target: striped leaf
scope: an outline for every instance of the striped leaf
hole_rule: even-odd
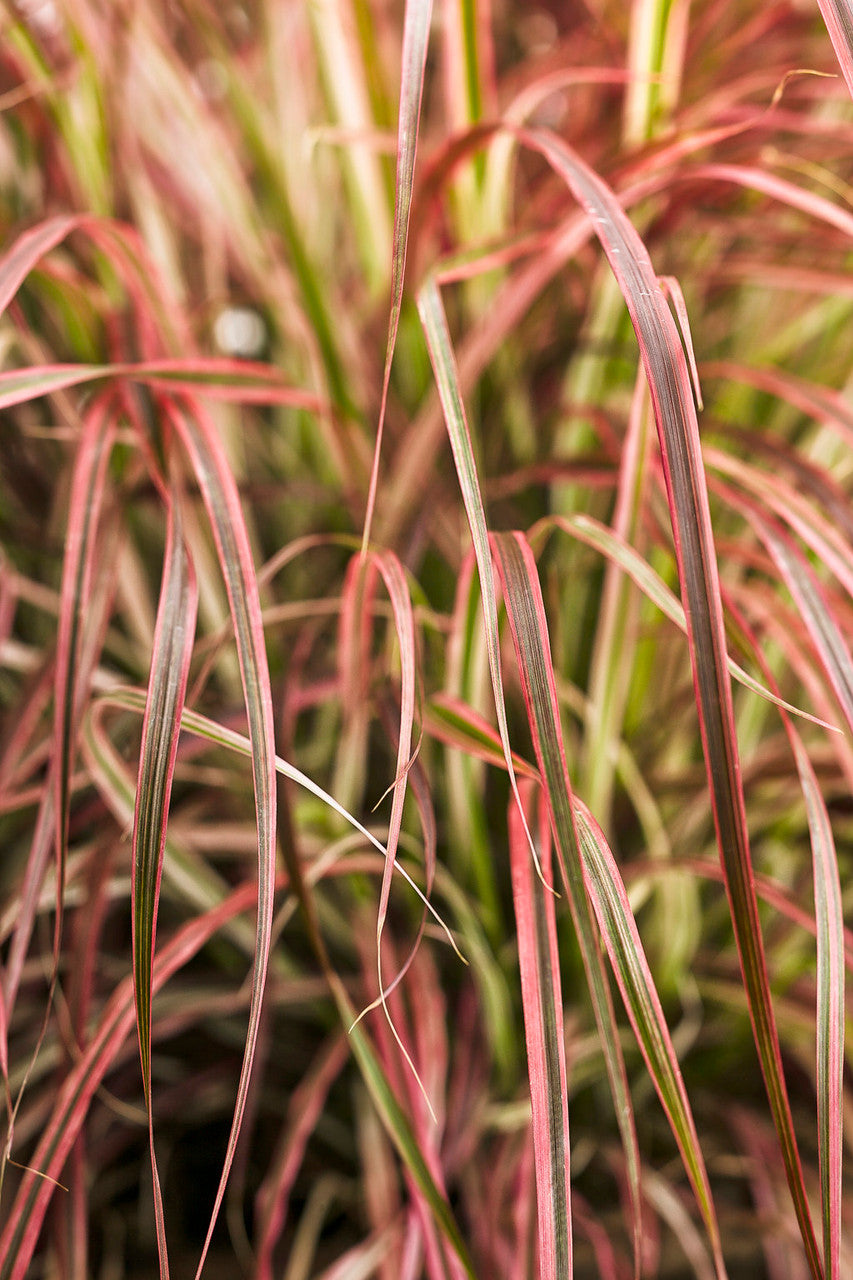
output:
[[[134,874],[132,903],[133,923],[134,992],[144,1090],[148,1118],[156,1229],[162,1276],[169,1275],[164,1213],[155,1152],[151,1084],[151,995],[156,927],[169,806],[195,628],[197,593],[195,578],[184,547],[180,514],[180,494],[173,493],[171,498],[163,576],[143,723],[133,831]]]
[[[610,1086],[627,1162],[633,1214],[635,1261],[639,1267],[642,1226],[639,1155],[634,1118],[614,1009],[585,882],[572,793],[567,770],[546,618],[535,563],[530,547],[522,534],[491,534],[491,542],[502,585],[534,746],[550,814],[561,872],[568,898],[601,1041]]]
[[[801,1235],[812,1275],[819,1280],[823,1271],[811,1218],[784,1075],[756,899],[732,701],[719,581],[696,412],[685,354],[674,321],[664,299],[646,249],[612,192],[565,143],[541,130],[524,134],[525,140],[551,164],[589,216],[626,301],[647,376],[660,444],[688,631],[688,642],[715,826],[755,1041]]]

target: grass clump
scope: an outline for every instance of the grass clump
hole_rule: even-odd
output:
[[[5,13],[0,61],[0,653],[1,1047],[6,1123],[0,1191],[0,1277],[228,1274],[269,1277],[842,1277],[850,1268],[849,1131],[844,1083],[853,708],[850,410],[851,58],[842,5],[607,3],[588,9],[420,3],[102,5],[20,1]]]

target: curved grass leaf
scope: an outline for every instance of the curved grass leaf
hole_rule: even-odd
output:
[[[196,404],[188,414],[171,405],[169,415],[191,458],[211,524],[231,609],[249,726],[258,837],[258,920],[251,1000],[245,1050],[222,1174],[196,1276],[200,1275],[207,1254],[233,1159],[248,1095],[252,1065],[260,1026],[261,1008],[270,954],[274,897],[276,820],[275,755],[272,698],[257,583],[236,484],[214,427]]]
[[[807,561],[791,540],[772,528],[768,523],[756,516],[753,520],[753,524],[772,556],[791,593],[811,637],[815,651],[828,677],[849,729],[853,732],[853,655],[825,599],[817,578]]]
[[[570,1177],[570,1152],[567,1079],[559,961],[553,896],[533,874],[529,850],[516,804],[509,805],[509,844],[532,1111],[538,1210],[539,1273],[543,1280],[560,1280],[573,1274]],[[539,849],[544,874],[550,878],[550,843],[547,808],[543,804]],[[522,798],[530,807],[539,788],[530,779],[521,784]]]
[[[343,1024],[349,1031],[350,1042],[372,1098],[391,1138],[425,1198],[439,1226],[469,1275],[474,1276],[473,1266],[449,1204],[436,1185],[410,1124],[395,1095],[364,1029],[358,1021],[358,1013],[333,969],[327,968],[326,973]],[[280,757],[275,757],[275,767],[280,774],[302,787],[318,798],[352,826],[387,860],[387,849],[373,834],[309,777]],[[251,757],[253,746],[246,737],[185,708],[181,718],[181,729]],[[99,699],[99,706],[112,705],[142,713],[146,704],[146,694],[136,689],[117,689]],[[452,947],[459,953],[452,935],[444,922],[399,862],[395,862],[394,867],[414,890],[445,933]]]
[[[556,846],[599,1033],[627,1165],[633,1217],[635,1264],[639,1269],[642,1232],[639,1151],[629,1090],[614,1009],[585,883],[573,801],[567,769],[544,605],[532,550],[522,534],[491,534],[491,543],[503,589],[535,752],[551,817]]]
[[[488,763],[506,768],[500,740],[493,727],[472,708],[460,700],[445,694],[437,694],[429,702],[424,720],[424,728],[442,742],[454,746]],[[512,755],[514,769],[520,777],[537,778],[538,774],[534,768],[514,751]]]
[[[169,806],[195,628],[198,587],[183,542],[179,494],[173,493],[171,498],[163,578],[143,724],[133,832],[134,872],[132,901],[133,923],[134,991],[145,1101],[148,1115],[155,1216],[161,1275],[168,1277],[169,1272],[163,1204],[155,1152],[151,1087],[151,987],[161,874]]]
[[[411,747],[415,708],[416,653],[413,610],[404,572],[399,560],[391,551],[371,553],[352,563],[359,580],[354,583],[353,598],[359,601],[367,623],[372,601],[371,571],[375,568],[383,579],[391,601],[401,660],[401,683],[400,716],[397,751],[396,776],[392,785],[393,796],[376,928],[378,999],[400,1050],[419,1084],[420,1080],[410,1055],[396,1029],[386,1002],[386,990],[382,972],[382,938],[387,916],[391,885],[402,824],[408,773],[412,760]],[[352,629],[362,635],[365,628],[356,626]],[[427,1106],[432,1107],[424,1090]]]
[[[278,773],[308,791],[356,830],[387,862],[387,848],[368,828],[363,825],[332,796],[305,774],[280,756],[275,755],[275,768]],[[181,729],[248,757],[252,756],[252,744],[246,736],[218,724],[204,716],[184,708],[181,719]],[[147,695],[141,690],[125,687],[117,687],[109,693],[99,696],[96,712],[112,706],[143,713]],[[444,933],[450,946],[465,964],[451,931],[402,864],[395,860],[393,867],[409,885]],[[89,717],[86,746],[97,754],[97,768],[110,770],[115,761],[109,759]],[[208,867],[205,893],[210,896],[202,902],[199,898],[191,901],[203,908],[212,904],[224,883],[212,875]],[[123,790],[119,778],[108,778],[110,788],[118,788],[118,813],[123,817],[126,811],[122,798]]]
[[[76,216],[60,215],[44,221],[22,234],[0,260],[0,312],[4,311],[29,273],[44,256],[63,241],[73,230],[87,219]]]
[[[611,191],[568,146],[551,134],[539,131],[523,134],[529,145],[539,151],[565,182],[589,216],[626,301],[646,371],[659,436],[688,632],[688,642],[716,831],[755,1040],[800,1231],[811,1273],[818,1280],[823,1272],[809,1208],[781,1060],[755,892],[733,710],[719,582],[695,406],[684,351],[671,314],[663,299],[647,250]]]
[[[529,535],[532,543],[537,533],[549,527],[558,528],[603,554],[626,573],[651,602],[656,605],[669,620],[683,632],[688,632],[683,605],[646,560],[629,544],[611,529],[592,517],[582,514],[568,517],[554,516],[541,521]],[[753,677],[729,656],[726,661],[730,675],[745,687],[785,711],[833,732],[841,732],[838,727],[785,701]]]
[[[313,394],[289,387],[271,366],[234,360],[198,359],[106,364],[58,364],[11,370],[0,373],[0,410],[49,394],[100,379],[122,377],[145,384],[154,389],[203,394],[213,399],[261,404],[280,404],[316,412],[324,408],[323,402]]]

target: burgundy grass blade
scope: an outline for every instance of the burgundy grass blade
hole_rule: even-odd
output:
[[[171,496],[163,576],[143,724],[133,830],[134,870],[132,901],[133,925],[134,991],[140,1055],[148,1123],[156,1228],[161,1277],[169,1276],[164,1211],[154,1143],[153,1106],[151,1091],[151,992],[160,885],[168,815],[186,688],[195,632],[198,587],[183,542],[179,493]]]
[[[117,988],[103,1011],[98,1027],[86,1049],[59,1089],[55,1104],[24,1175],[0,1238],[0,1280],[27,1280],[45,1216],[57,1186],[56,1181],[84,1123],[92,1098],[133,1029],[136,1016],[133,998],[133,978],[130,974]],[[217,907],[186,924],[155,960],[151,993],[155,993],[200,950],[225,923],[252,905],[255,897],[254,886],[242,886]]]
[[[55,948],[57,962],[63,909],[65,869],[70,802],[70,781],[74,755],[74,747],[87,664],[83,657],[84,630],[87,611],[90,607],[99,521],[104,501],[108,463],[116,428],[110,401],[100,397],[87,415],[75,461],[70,498],[60,599],[55,682],[53,769],[56,854],[57,862],[57,906]]]
[[[233,1160],[247,1098],[255,1048],[259,1032],[262,1001],[271,947],[275,878],[276,799],[275,778],[275,750],[271,690],[257,582],[236,484],[214,426],[196,404],[188,414],[170,405],[169,415],[191,458],[211,524],[231,608],[249,726],[258,836],[258,919],[252,993],[245,1050],[223,1170],[196,1276],[201,1275]]]
[[[635,1122],[613,1003],[586,887],[572,791],[567,768],[545,610],[537,570],[529,545],[523,534],[491,534],[491,543],[503,590],[532,737],[551,820],[561,873],[567,894],[599,1034],[628,1171],[636,1271],[639,1276],[642,1235],[642,1205],[640,1189],[640,1162]]]
[[[535,875],[517,805],[512,803],[509,810],[510,856],[516,921],[530,1093],[532,1104],[538,1211],[539,1273],[542,1280],[563,1280],[573,1274],[567,1085],[559,960],[553,896]],[[541,806],[539,853],[543,871],[550,881],[551,865],[547,807]],[[520,784],[522,798],[530,812],[538,787],[529,779]]]
[[[815,1280],[822,1280],[823,1271],[811,1218],[784,1075],[757,908],[732,701],[719,582],[695,406],[684,352],[671,314],[664,301],[647,250],[610,190],[569,147],[552,135],[540,131],[523,134],[529,145],[541,153],[565,182],[589,216],[625,299],[645,365],[661,447],[682,593],[688,627],[688,641],[714,818],[755,1040],[806,1255]]]

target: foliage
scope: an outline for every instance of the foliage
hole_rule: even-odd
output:
[[[451,1277],[841,1277],[853,1270],[850,1107],[844,1080],[853,750],[853,544],[850,383],[853,23],[848,2],[650,0],[539,7],[458,0],[98,4],[91,0],[18,0],[4,12],[0,53],[0,836],[0,1057],[7,1120],[0,1178],[0,1277],[56,1276]]]

